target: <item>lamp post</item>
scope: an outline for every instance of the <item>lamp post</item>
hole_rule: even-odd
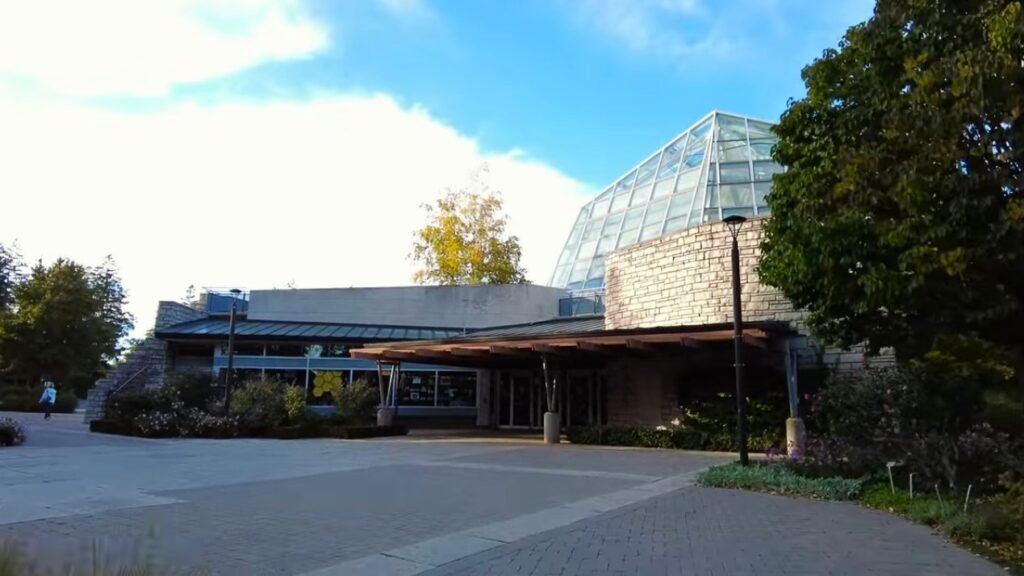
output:
[[[736,387],[737,444],[741,465],[746,466],[749,462],[747,443],[746,419],[745,415],[746,409],[744,386],[743,329],[740,277],[740,265],[738,239],[738,234],[746,218],[739,215],[732,215],[722,219],[728,228],[732,238],[731,260],[733,297],[735,373]]]
[[[225,380],[225,393],[224,406],[225,414],[230,414],[230,406],[231,394],[234,377],[233,371],[234,349],[234,341],[236,321],[236,306],[238,297],[242,291],[236,288],[230,290],[232,297],[229,321],[228,348],[228,355],[227,370]]]

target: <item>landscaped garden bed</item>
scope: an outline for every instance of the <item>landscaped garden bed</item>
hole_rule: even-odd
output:
[[[24,443],[26,436],[23,428],[19,422],[10,418],[0,418],[0,447],[7,447],[16,446]]]
[[[335,406],[334,414],[319,415],[307,409],[304,389],[271,379],[260,379],[244,382],[233,391],[230,410],[225,411],[220,396],[210,382],[203,377],[184,375],[173,378],[161,389],[128,392],[111,397],[107,402],[105,418],[90,422],[91,432],[153,438],[229,438],[248,437],[286,439],[319,438],[356,439],[407,434],[404,426],[375,426],[376,392],[360,381],[331,390]]]

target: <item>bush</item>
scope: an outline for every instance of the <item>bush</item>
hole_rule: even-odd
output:
[[[305,415],[306,409],[305,391],[301,388],[297,386],[287,386],[284,398],[285,408],[288,421],[294,424],[300,422]]]
[[[369,386],[365,380],[360,379],[342,388],[338,393],[335,402],[337,417],[346,424],[367,424],[375,421],[375,411],[379,402],[379,392]]]
[[[696,430],[680,425],[671,425],[662,427],[634,427],[594,426],[572,427],[567,430],[568,441],[575,444],[584,444],[657,448],[710,451],[735,451],[735,440],[733,436]],[[748,447],[753,451],[766,451],[779,445],[773,433],[762,433],[748,437]]]
[[[89,422],[89,430],[94,433],[115,434],[125,434],[124,427],[117,421],[106,419],[97,419]]]
[[[231,416],[237,417],[241,431],[245,433],[259,433],[278,426],[285,422],[287,414],[284,398],[284,386],[280,381],[270,378],[261,378],[248,381],[243,386],[232,393],[231,410]]]
[[[25,441],[26,437],[24,430],[20,423],[10,418],[0,418],[0,447],[4,447],[20,445]]]
[[[780,464],[752,464],[748,466],[742,466],[737,463],[711,467],[697,477],[700,484],[711,487],[743,489],[832,500],[846,500],[855,499],[861,491],[863,482],[859,480],[836,477],[830,478],[810,478],[802,476]]]
[[[178,398],[186,408],[193,408],[206,409],[209,403],[213,400],[216,389],[209,375],[197,373],[176,373],[169,376],[163,388]]]
[[[808,420],[810,430],[804,464],[808,473],[858,476],[883,467],[887,461],[899,461],[923,483],[941,482],[947,486],[965,486],[973,483],[975,491],[986,493],[996,489],[998,475],[1013,465],[1014,454],[1020,449],[1008,435],[983,422],[971,422],[969,417],[938,411],[929,391],[947,386],[944,377],[929,368],[903,366],[890,369],[875,369],[855,374],[844,374],[832,378],[814,400]]]

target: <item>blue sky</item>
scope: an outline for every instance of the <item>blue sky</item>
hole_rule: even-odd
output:
[[[412,234],[425,221],[421,206],[450,186],[487,186],[502,192],[511,233],[519,236],[529,280],[546,283],[579,207],[600,189],[713,108],[776,120],[789,98],[802,96],[801,68],[838,41],[846,28],[870,16],[871,0],[464,0],[16,0],[0,4],[0,147],[5,208],[0,214],[0,243],[15,243],[28,260],[70,257],[91,265],[110,253],[119,264],[141,329],[149,325],[158,299],[178,299],[188,285],[249,288],[396,285],[410,283]]]
[[[602,186],[714,107],[767,119],[777,119],[789,99],[804,94],[799,71],[826,47],[834,46],[847,27],[869,17],[873,1],[843,0],[825,4],[808,0],[529,0],[515,1],[418,0],[379,2],[336,2],[321,0],[308,3],[308,10],[328,28],[332,41],[330,48],[307,60],[263,65],[218,81],[176,89],[177,96],[218,92],[226,87],[249,94],[307,93],[319,89],[383,91],[407,103],[421,104],[436,118],[474,137],[488,150],[520,149],[591,185]]]

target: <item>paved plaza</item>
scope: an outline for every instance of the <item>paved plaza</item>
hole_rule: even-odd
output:
[[[892,516],[848,505],[694,487],[691,480],[701,468],[729,460],[723,456],[666,451],[544,445],[522,439],[405,438],[355,441],[323,440],[148,440],[89,434],[76,416],[59,415],[47,423],[35,415],[15,415],[27,424],[29,440],[23,447],[0,450],[0,540],[17,540],[37,555],[62,563],[89,558],[95,548],[110,556],[146,559],[215,574],[347,575],[606,574],[789,574],[996,575],[1002,570],[947,543],[926,529]]]

